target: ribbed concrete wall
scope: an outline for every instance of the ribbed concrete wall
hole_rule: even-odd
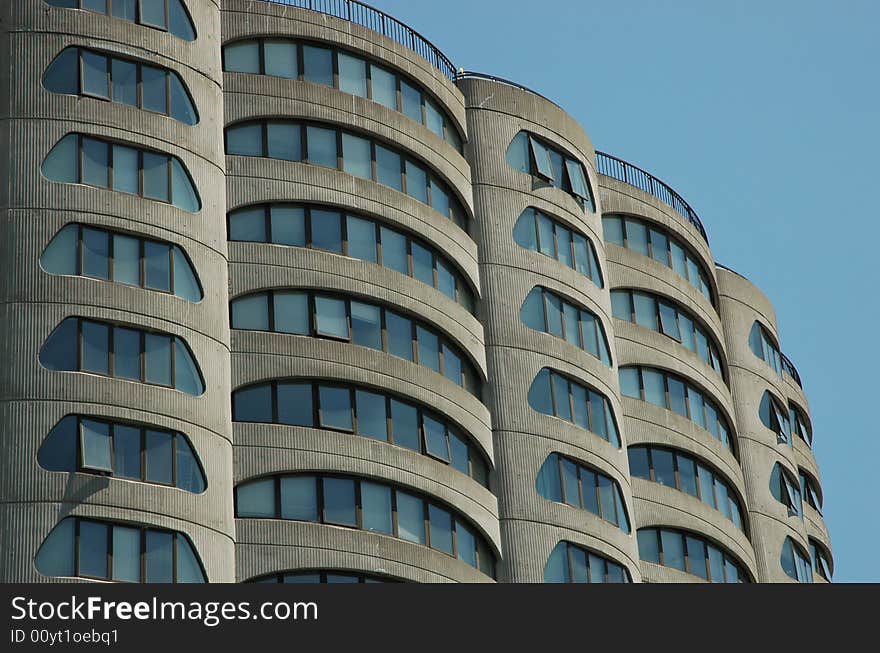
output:
[[[497,500],[493,494],[469,477],[429,457],[379,441],[312,428],[235,423],[235,482],[272,473],[307,471],[335,472],[383,480],[440,500],[470,519],[500,558]],[[268,379],[329,379],[373,387],[436,410],[461,428],[490,461],[494,460],[489,412],[479,399],[441,375],[390,354],[351,344],[300,336],[234,331],[232,363],[233,388]],[[304,288],[333,291],[387,306],[422,320],[446,335],[471,361],[482,380],[486,379],[483,328],[475,316],[433,287],[373,263],[312,249],[230,242],[230,297],[273,288]],[[231,156],[227,158],[229,209],[261,202],[298,202],[327,205],[368,216],[385,225],[419,236],[447,256],[475,289],[480,289],[476,244],[464,231],[429,207],[393,189],[338,171],[306,164]],[[382,535],[326,525],[238,519],[237,576],[240,581],[271,572],[323,568],[376,573],[416,582],[485,582],[491,579],[463,562],[428,548]],[[448,184],[468,213],[473,212],[469,165],[464,157],[432,132],[401,113],[326,86],[259,75],[225,73],[225,123],[268,117],[309,119],[373,135],[422,160]],[[307,40],[349,50],[411,76],[464,129],[464,103],[458,90],[419,56],[376,33],[332,17],[276,5],[232,0],[223,4],[223,42],[270,35]]]
[[[12,0],[0,6],[0,51],[6,64],[0,76],[0,131],[3,143],[0,165],[0,245],[7,270],[0,285],[0,433],[0,455],[7,463],[2,476],[0,519],[0,579],[11,581],[45,581],[33,564],[40,543],[60,519],[71,514],[134,522],[180,530],[191,538],[211,582],[233,580],[232,457],[229,400],[229,347],[226,246],[223,231],[225,209],[224,164],[221,146],[222,98],[219,58],[219,9],[215,1],[191,0],[187,3],[199,36],[193,44],[154,29],[84,11],[55,8],[33,0]],[[197,496],[177,489],[89,475],[48,472],[37,465],[36,452],[48,432],[63,416],[74,413],[117,418],[180,431],[188,436],[205,470],[208,491]],[[80,373],[47,371],[37,362],[40,347],[54,327],[68,316],[92,317],[179,335],[190,345],[207,384],[206,394],[195,398],[178,391]],[[158,292],[80,277],[50,275],[39,267],[40,254],[59,229],[71,222],[99,225],[177,244],[189,255],[206,294],[199,304]],[[54,144],[70,131],[140,144],[178,157],[191,174],[204,206],[193,215],[170,205],[97,188],[51,182],[41,176],[40,165]],[[60,51],[76,44],[141,59],[176,71],[189,89],[201,119],[195,127],[165,117],[123,105],[88,98],[50,93],[40,84],[44,70]]]
[[[521,247],[513,240],[513,227],[525,208],[534,207],[590,238],[596,247],[603,273],[607,271],[601,234],[600,213],[583,210],[571,195],[560,189],[535,183],[532,176],[513,169],[506,161],[506,149],[521,129],[538,135],[583,163],[595,193],[597,187],[592,143],[580,127],[558,107],[534,95],[505,84],[467,78],[458,83],[466,98],[469,136],[468,154],[472,162],[475,210],[484,298],[482,316],[486,331],[486,349],[490,381],[486,398],[493,415],[497,464],[496,485],[499,498],[505,559],[502,569],[502,580],[514,582],[543,582],[546,561],[557,542],[568,539],[625,566],[636,581],[639,577],[636,538],[590,512],[542,498],[536,488],[538,472],[549,454],[557,452],[584,463],[613,478],[621,486],[628,513],[633,514],[625,449],[560,419],[536,413],[528,404],[528,390],[537,373],[545,366],[559,371],[606,395],[619,424],[621,411],[616,366],[610,369],[587,352],[559,338],[530,329],[520,320],[520,307],[534,286],[543,286],[598,315],[610,340],[612,333],[609,289],[599,289],[586,277],[558,261]]]

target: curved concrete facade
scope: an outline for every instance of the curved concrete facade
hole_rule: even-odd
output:
[[[51,7],[39,0],[9,0],[0,7],[0,106],[0,250],[15,271],[0,278],[0,513],[0,581],[48,581],[35,567],[35,554],[51,529],[68,515],[177,531],[191,539],[209,582],[248,581],[265,576],[323,570],[407,582],[543,582],[551,552],[563,541],[622,567],[632,582],[701,582],[696,574],[642,559],[638,529],[668,529],[692,534],[723,552],[751,582],[789,582],[779,559],[787,536],[807,554],[817,546],[831,563],[831,540],[821,514],[819,468],[808,443],[795,436],[791,447],[761,423],[758,408],[765,391],[800,411],[811,435],[808,400],[792,374],[779,375],[749,349],[749,332],[756,319],[780,342],[771,302],[747,280],[715,263],[707,241],[679,201],[675,208],[652,193],[663,183],[651,177],[600,175],[604,159],[582,127],[558,105],[516,84],[477,74],[452,74],[436,68],[394,30],[387,36],[342,18],[266,0],[184,0],[198,37],[192,43],[158,29],[86,11]],[[436,548],[357,528],[282,519],[234,517],[235,488],[247,481],[290,474],[334,475],[376,482],[414,494],[455,514],[488,548],[496,564],[494,575]],[[488,483],[428,454],[368,437],[312,426],[234,421],[231,398],[238,389],[272,381],[334,383],[380,393],[429,412],[456,430],[487,467]],[[339,339],[230,328],[230,304],[245,296],[277,289],[324,293],[381,306],[432,329],[468,363],[478,388],[473,392],[424,365]],[[356,214],[429,247],[473,297],[473,308],[441,292],[438,269],[434,285],[381,264],[311,247],[229,240],[227,216],[236,210],[277,203],[303,205]],[[202,494],[85,471],[50,472],[36,458],[48,433],[67,415],[89,416],[183,433],[191,441],[208,483]],[[244,121],[304,121],[363,136],[422,165],[462,210],[458,224],[422,201],[379,182],[306,162],[225,154],[225,128]],[[72,316],[176,335],[190,347],[207,388],[203,395],[81,372],[49,371],[39,361],[40,350],[55,327]],[[39,258],[58,231],[73,222],[172,243],[186,252],[205,295],[201,301],[85,276],[49,274]],[[40,167],[53,146],[72,132],[173,155],[187,169],[202,202],[197,214],[135,195],[44,178]],[[191,126],[157,113],[92,97],[49,92],[40,80],[60,51],[78,45],[177,72],[191,96],[200,120]],[[336,54],[331,85],[254,73],[224,72],[223,46],[257,39],[279,39],[331,49],[372,63],[395,77],[403,110],[403,80],[421,94],[423,121],[342,88]],[[732,451],[702,426],[674,412],[622,394],[619,370],[632,365],[659,369],[687,381],[709,399],[729,425]],[[630,447],[671,449],[709,469],[740,506],[741,525],[695,495],[630,473]],[[538,412],[528,401],[533,381],[546,368],[606,398],[619,432],[620,446],[566,420]],[[544,497],[537,483],[542,465],[554,454],[594,471],[618,487],[628,529],[590,511]],[[674,338],[613,316],[613,290],[641,291],[673,303],[699,326],[717,351],[720,371]],[[527,327],[520,314],[524,302],[535,287],[596,316],[608,340],[610,364],[559,337]],[[656,259],[605,240],[603,215],[633,217],[673,237],[704,270],[711,298]],[[514,227],[528,208],[592,242],[603,282],[597,283],[564,262],[517,244]],[[507,163],[508,146],[522,130],[582,166],[595,201],[585,209],[575,195]],[[777,462],[794,478],[803,473],[816,487],[819,510],[804,503],[803,519],[772,497],[769,477]]]
[[[3,459],[18,461],[4,470],[0,575],[4,580],[46,581],[33,565],[36,551],[50,530],[65,516],[91,517],[181,531],[191,539],[210,582],[233,581],[234,537],[230,475],[232,448],[229,402],[229,346],[226,243],[223,234],[225,196],[216,192],[225,182],[221,141],[222,115],[221,73],[218,59],[220,10],[211,0],[193,0],[187,3],[199,36],[192,44],[157,29],[83,11],[50,7],[41,2],[14,0],[0,8],[0,49],[9,65],[2,77],[0,117],[4,152],[14,153],[0,162],[3,186],[0,192],[0,237],[5,261],[18,261],[16,274],[5,275],[0,294],[0,319],[4,332],[0,354],[0,428]],[[48,472],[39,466],[35,456],[46,435],[65,415],[80,414],[180,431],[190,439],[207,477],[207,491],[197,495],[174,488],[78,473]],[[42,343],[61,321],[73,315],[178,335],[190,346],[207,386],[204,394],[195,398],[176,390],[75,372],[48,371],[37,360]],[[174,295],[82,277],[48,274],[39,264],[45,246],[64,225],[76,222],[173,243],[188,253],[205,295],[197,305]],[[98,188],[50,181],[41,174],[41,163],[55,144],[67,133],[82,133],[175,155],[187,168],[201,199],[202,209],[194,215],[168,204]],[[188,88],[201,120],[193,126],[130,106],[81,96],[52,94],[41,83],[43,73],[58,53],[68,46],[84,46],[162,66],[177,73]]]

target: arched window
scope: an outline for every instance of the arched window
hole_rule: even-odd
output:
[[[507,150],[506,157],[508,164],[516,170],[529,174],[572,195],[584,209],[591,212],[595,212],[595,202],[586,170],[581,162],[544,139],[526,131],[521,131],[514,138]]]
[[[776,433],[778,443],[785,443],[793,447],[793,442],[791,434],[791,424],[789,418],[789,412],[784,408],[784,404],[770,393],[769,391],[765,391],[759,406],[759,416],[761,421],[764,426]]]
[[[770,488],[772,496],[779,502],[787,507],[790,516],[798,516],[803,519],[802,495],[798,483],[788,471],[783,468],[781,464],[777,462],[772,469],[770,480]]]
[[[177,157],[155,151],[81,134],[68,134],[57,143],[46,157],[42,165],[42,173],[48,180],[64,183],[81,184],[135,195],[173,205],[187,212],[196,213],[201,210],[201,202],[189,174]]]
[[[44,250],[40,262],[44,270],[53,274],[82,276],[94,279],[111,281],[176,295],[194,303],[201,301],[203,294],[191,262],[182,248],[176,245],[83,224],[69,224],[60,230]]]
[[[40,573],[53,577],[75,577],[91,579],[141,583],[205,583],[206,579],[202,565],[188,537],[183,533],[136,524],[120,523],[69,516],[58,523],[43,542],[36,556],[35,564]]]
[[[710,333],[693,314],[674,302],[657,294],[642,290],[624,289],[614,289],[611,294],[613,316],[665,335],[680,343],[698,356],[724,379],[725,375],[719,352],[720,348]]]
[[[70,47],[63,50],[53,61],[43,75],[43,84],[46,89],[55,93],[86,96],[127,105],[168,116],[187,125],[198,124],[198,115],[192,98],[178,74],[170,69],[148,64],[142,61],[83,48]]]
[[[544,498],[569,505],[592,513],[620,528],[625,533],[630,533],[630,524],[619,484],[612,478],[587,465],[556,453],[549,455],[539,471],[536,483],[538,493]]]
[[[529,293],[523,303],[520,313],[521,320],[529,328],[558,337],[591,354],[607,366],[611,367],[611,358],[607,338],[601,320],[596,314],[565,299],[554,292],[536,285]]]
[[[194,41],[196,37],[195,27],[183,0],[44,0],[47,4],[57,7],[79,9],[103,14],[170,33],[186,41]]]
[[[82,415],[67,415],[50,431],[39,450],[37,460],[45,470],[63,472],[80,472],[111,476],[116,478],[175,487],[196,494],[206,491],[206,481],[200,463],[188,438],[184,434],[148,426]]]
[[[432,208],[467,232],[467,214],[447,184],[421,162],[397,149],[362,134],[339,129],[332,124],[284,120],[239,122],[226,128],[226,154],[270,158],[311,164],[336,169],[393,188]]]
[[[594,245],[589,238],[534,208],[530,207],[523,211],[515,224],[513,233],[515,242],[525,249],[535,251],[557,260],[589,278],[599,288],[603,288],[604,284],[601,269]]]
[[[223,71],[266,75],[321,84],[336,88],[343,92],[369,99],[404,115],[425,126],[457,150],[462,153],[462,139],[451,118],[435,99],[411,79],[387,68],[366,57],[328,45],[277,38],[258,38],[231,42],[223,46]]]
[[[544,583],[631,583],[631,578],[629,572],[623,565],[568,541],[560,541],[552,551],[545,566],[544,575]]]
[[[489,463],[473,440],[463,429],[426,407],[368,387],[307,380],[280,380],[241,387],[232,393],[233,422],[272,423],[334,430],[363,436],[406,448],[448,465],[487,487]]]
[[[281,289],[238,297],[230,304],[231,328],[274,332],[330,339],[380,350],[431,369],[478,397],[481,392],[481,384],[476,369],[458,346],[432,326],[377,304],[316,291],[286,290]]]
[[[244,207],[228,213],[228,232],[230,241],[257,242],[303,247],[331,252],[379,264],[386,268],[414,278],[436,289],[474,313],[474,294],[470,285],[449,258],[422,239],[373,219],[330,206],[279,203]]]
[[[529,405],[536,411],[543,414],[556,417],[585,429],[604,439],[617,447],[621,446],[618,427],[608,399],[602,394],[554,370],[543,368],[536,376],[529,389],[528,398]]]
[[[812,568],[810,559],[806,552],[797,544],[793,541],[791,537],[786,537],[781,550],[780,564],[787,575],[791,578],[801,583],[813,583]]]
[[[656,528],[641,528],[637,532],[639,552],[641,560],[676,569],[715,583],[751,583],[748,573],[732,555],[715,543],[698,534],[680,529]]]
[[[709,272],[698,256],[687,247],[684,243],[663,227],[636,217],[613,214],[604,214],[603,219],[603,229],[605,241],[634,251],[670,268],[696,288],[714,307],[716,303],[712,291]]]
[[[495,576],[495,558],[487,542],[470,522],[456,511],[426,496],[394,486],[355,477],[329,475],[296,474],[257,478],[238,485],[235,490],[236,514],[238,518],[263,518],[314,522],[374,532],[426,546],[455,557],[491,577]]]
[[[621,392],[624,396],[648,402],[656,406],[676,413],[706,430],[736,456],[736,449],[732,432],[722,412],[707,394],[678,375],[655,368],[639,366],[631,366],[619,368]]]
[[[630,472],[633,477],[642,478],[686,493],[699,499],[732,521],[740,530],[744,530],[743,509],[735,491],[719,472],[715,471],[708,465],[687,453],[665,447],[640,445],[628,447],[628,453]]]
[[[776,373],[781,379],[782,375],[782,367],[780,353],[779,349],[770,333],[763,325],[756,321],[751,328],[749,339],[749,344],[750,348],[755,355],[766,362]]]
[[[52,332],[40,350],[39,361],[48,370],[83,372],[176,389],[193,396],[201,396],[205,390],[204,381],[189,347],[181,338],[168,334],[84,318],[70,317],[61,322]]]

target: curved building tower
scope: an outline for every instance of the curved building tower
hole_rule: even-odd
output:
[[[584,129],[555,103],[513,82],[459,70],[431,42],[390,16],[354,0],[8,0],[0,10],[0,157],[0,248],[7,263],[0,286],[0,581],[265,582],[826,582],[833,571],[808,407],[797,372],[782,352],[772,305],[748,280],[714,262],[701,219],[673,189],[636,166],[596,150]]]

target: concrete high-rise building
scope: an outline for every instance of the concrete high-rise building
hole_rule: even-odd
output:
[[[0,579],[5,581],[346,582],[827,582],[832,565],[808,407],[796,369],[783,354],[772,304],[750,281],[715,262],[699,216],[672,188],[638,167],[595,149],[588,135],[560,106],[513,82],[459,70],[421,34],[365,4],[318,0],[7,0],[0,13],[0,249],[5,267],[0,284]]]

